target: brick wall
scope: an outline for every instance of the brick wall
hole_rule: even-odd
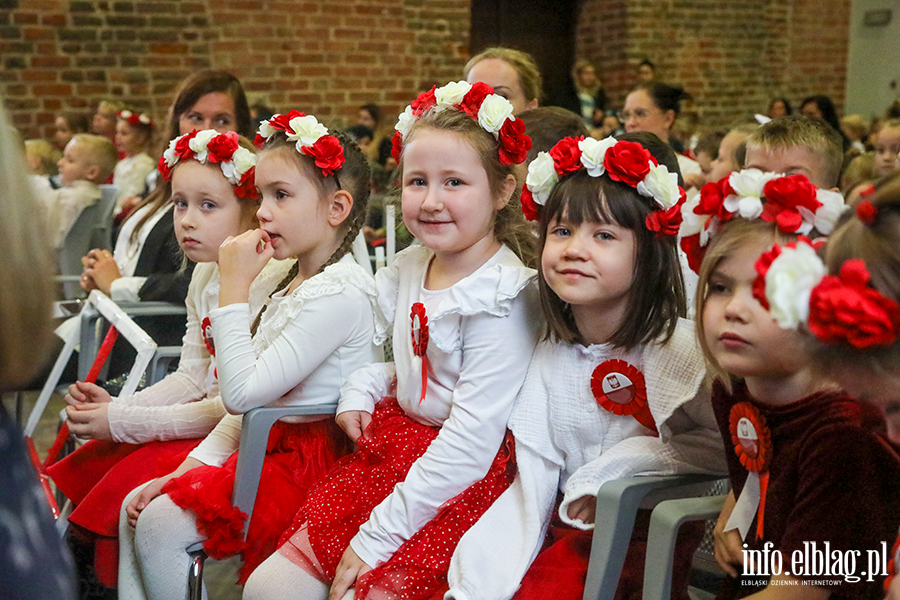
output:
[[[599,63],[604,83],[615,102],[620,102],[635,83],[636,65],[645,57],[656,63],[658,79],[680,84],[695,97],[694,107],[705,125],[726,125],[766,109],[770,98],[779,95],[787,96],[795,106],[803,97],[813,94],[830,95],[840,108],[843,102],[849,33],[850,0],[747,0],[743,2],[722,2],[718,0],[586,0],[581,4],[576,37],[576,56],[589,58]]]
[[[252,99],[262,97],[276,110],[300,108],[335,124],[354,121],[358,105],[374,101],[384,107],[388,115],[396,114],[426,85],[458,78],[468,55],[469,0],[345,0],[341,2],[209,0],[128,0],[118,1],[0,0],[0,94],[16,125],[27,136],[49,136],[56,113],[71,110],[92,112],[98,101],[111,96],[163,120],[175,86],[188,72],[203,67],[224,68],[239,76]]]

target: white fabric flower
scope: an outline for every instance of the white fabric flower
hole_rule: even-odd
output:
[[[138,120],[143,124],[150,124],[151,120],[146,114],[140,114],[139,118]]]
[[[836,222],[840,216],[848,207],[845,203],[843,196],[839,193],[829,190],[817,189],[817,200],[823,204],[815,213],[814,222],[815,229],[824,235],[829,235],[832,231]]]
[[[492,133],[496,136],[507,119],[513,115],[513,108],[511,103],[505,98],[496,94],[491,94],[485,98],[478,112],[478,122],[484,129]]]
[[[453,106],[460,103],[471,88],[471,84],[465,81],[458,81],[449,83],[435,90],[435,97],[437,106],[441,108]]]
[[[548,152],[540,152],[534,160],[530,163],[526,180],[526,185],[531,192],[536,203],[543,206],[549,196],[550,192],[559,179],[554,166],[553,160]]]
[[[258,134],[267,140],[273,136],[278,130],[270,125],[268,120],[262,120],[259,124]],[[281,115],[274,115],[273,118],[277,117]]]
[[[779,326],[785,329],[796,329],[800,323],[806,323],[809,312],[809,300],[812,289],[817,285],[825,274],[825,267],[813,248],[806,243],[798,242],[796,248],[783,248],[781,254],[773,260],[765,279],[765,290],[772,317],[778,322]]]
[[[221,134],[214,130],[204,130],[197,133],[197,135],[189,141],[189,148],[195,153],[197,162],[205,163],[208,156],[208,145],[211,139]]]
[[[132,116],[132,112],[126,109],[124,109],[119,112],[119,116],[125,119],[127,119],[131,117]]]
[[[165,160],[167,166],[172,167],[178,162],[178,158],[176,157],[175,150],[176,145],[179,138],[174,138],[176,139],[171,140],[167,149],[164,151],[163,156]]]
[[[700,192],[696,190],[692,190],[688,194],[687,201],[681,206],[682,221],[679,231],[679,237],[687,237],[697,234],[701,232],[708,219],[709,215],[699,215],[694,213],[694,209],[700,204],[701,198]]]
[[[256,155],[242,147],[238,147],[230,161],[221,162],[221,169],[223,173],[232,185],[238,185],[246,172],[256,164]]]
[[[288,140],[297,142],[296,146],[299,153],[303,146],[311,146],[321,137],[328,134],[327,130],[324,125],[320,124],[314,116],[310,115],[295,117],[289,121],[289,126],[295,133],[286,135]]]
[[[759,218],[763,210],[762,198],[764,185],[769,181],[778,178],[781,174],[766,172],[756,169],[748,169],[738,172],[733,172],[729,177],[729,184],[735,193],[728,196],[723,202],[723,207],[730,212],[739,213],[742,218],[749,220]]]
[[[601,177],[605,172],[604,160],[607,150],[616,144],[617,140],[611,136],[602,140],[598,140],[588,137],[579,142],[578,146],[582,153],[581,158],[581,162],[591,177]]]
[[[663,210],[667,210],[676,204],[680,199],[680,192],[678,184],[678,175],[675,173],[669,173],[666,165],[654,165],[651,163],[650,170],[641,182],[639,182],[636,188],[639,194],[653,198],[656,202]]]
[[[399,131],[402,137],[405,139],[416,120],[416,117],[411,106],[407,106],[403,113],[398,116],[398,120],[394,130]]]

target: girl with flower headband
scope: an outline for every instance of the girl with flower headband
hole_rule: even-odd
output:
[[[257,217],[261,227],[225,240],[219,252],[220,277],[218,307],[211,310],[205,330],[214,340],[220,394],[228,414],[178,468],[126,498],[121,524],[124,542],[120,567],[120,598],[168,599],[185,597],[188,565],[183,549],[202,540],[208,555],[219,558],[241,552],[245,562],[238,576],[241,583],[276,547],[279,536],[287,529],[310,486],[321,478],[336,459],[349,451],[350,443],[330,417],[296,417],[277,422],[270,435],[252,522],[243,539],[243,513],[230,504],[240,439],[242,414],[256,407],[335,402],[346,375],[376,359],[374,337],[374,284],[370,275],[350,258],[349,249],[363,222],[371,177],[364,154],[344,134],[332,134],[312,116],[295,111],[262,122],[257,142],[262,148],[256,168],[255,188],[238,163],[220,165],[239,193],[261,194]],[[256,319],[247,309],[251,282],[274,260],[295,259]],[[192,149],[192,142],[170,145],[160,166],[163,173]],[[215,153],[210,147],[209,160],[215,162]]]
[[[575,599],[583,597],[597,491],[603,482],[629,475],[698,472],[724,472],[714,421],[700,387],[706,373],[690,320],[683,319],[686,307],[675,239],[685,192],[679,187],[675,154],[665,145],[657,156],[635,141],[611,138],[600,140],[566,137],[530,164],[523,194],[539,222],[541,257],[539,286],[547,330],[533,357],[509,424],[516,438],[519,475],[491,512],[464,537],[450,568],[451,593],[457,598],[546,598]],[[619,592],[640,595],[648,521],[644,521],[629,553]],[[689,558],[702,535],[696,528],[679,541],[678,556]],[[677,597],[686,598],[688,563],[675,568]],[[564,495],[545,550],[538,557],[559,490]]]
[[[420,243],[399,253],[391,266],[376,273],[379,315],[376,339],[383,342],[392,327],[394,363],[371,365],[354,373],[342,389],[337,421],[357,444],[357,452],[341,461],[311,492],[279,549],[250,577],[244,598],[342,598],[354,584],[356,598],[377,597],[429,598],[443,587],[450,557],[461,536],[508,485],[515,473],[515,452],[506,425],[516,392],[521,386],[537,335],[534,271],[524,266],[532,237],[519,209],[513,167],[524,159],[530,142],[509,103],[486,85],[457,82],[422,93],[400,117],[393,147],[401,169],[403,222]]]
[[[770,275],[781,283],[778,305],[786,298],[796,297],[808,279],[801,268],[815,252],[798,237],[830,233],[843,209],[839,196],[815,188],[804,175],[781,176],[748,169],[703,187],[698,204],[684,206],[683,243],[693,264],[699,263],[697,306],[699,340],[717,380],[713,383],[712,404],[725,446],[732,488],[715,528],[715,557],[728,576],[719,593],[719,598],[735,598],[759,592],[773,598],[877,597],[884,579],[880,571],[853,580],[837,575],[829,578],[823,569],[808,562],[802,567],[790,560],[813,546],[846,556],[853,550],[863,555],[893,542],[900,520],[900,460],[884,435],[884,422],[876,410],[851,398],[815,369],[815,360],[802,333],[779,327],[780,313],[769,313],[760,301],[765,284],[757,275],[757,259],[776,241],[786,246],[785,257],[801,247],[808,251],[785,269],[772,263]],[[745,552],[767,548],[782,555],[785,567],[762,586],[758,577],[741,578]],[[834,507],[853,507],[835,519]],[[840,585],[822,584],[822,580],[836,580]]]
[[[118,112],[116,125],[115,142],[120,153],[124,154],[117,164],[113,176],[113,184],[118,187],[119,195],[115,211],[118,221],[127,217],[133,207],[133,200],[145,190],[147,176],[156,168],[157,164],[147,153],[153,142],[154,124],[149,115],[124,109]]]
[[[211,338],[207,335],[208,313],[219,304],[219,246],[227,237],[237,235],[256,225],[257,196],[253,187],[255,150],[250,142],[234,133],[218,135],[214,130],[185,135],[173,141],[172,145],[190,145],[174,167],[162,163],[173,190],[175,233],[186,257],[199,264],[193,274],[187,298],[187,325],[178,370],[156,384],[131,396],[112,398],[101,386],[79,382],[69,387],[67,414],[71,431],[88,442],[49,469],[56,484],[77,507],[69,519],[73,535],[94,547],[96,573],[106,587],[116,587],[119,509],[126,494],[135,487],[174,469],[225,414],[215,377],[216,361]],[[285,264],[272,265],[253,282],[251,310],[257,310],[287,270]],[[226,177],[222,165],[237,165],[242,178]],[[235,186],[241,179],[253,193],[246,193]]]

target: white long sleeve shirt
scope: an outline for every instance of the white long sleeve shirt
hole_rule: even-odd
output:
[[[500,600],[512,597],[527,569],[539,551],[559,488],[565,495],[558,512],[563,521],[584,530],[594,527],[567,517],[569,503],[584,496],[595,496],[603,482],[634,475],[667,475],[689,473],[726,474],[725,456],[707,392],[700,390],[706,374],[705,360],[695,339],[692,321],[681,320],[672,338],[665,344],[652,344],[625,351],[606,345],[588,346],[543,342],[538,346],[509,423],[515,436],[519,474],[514,482],[478,523],[465,534],[454,555],[448,576],[450,590],[446,597],[461,600]],[[605,410],[596,400],[589,384],[595,367],[610,359],[624,360],[644,374],[648,406],[658,430],[658,436],[630,416],[619,416]]]
[[[423,424],[439,427],[441,432],[390,495],[377,507],[350,543],[355,552],[372,568],[390,558],[399,546],[436,515],[441,505],[484,477],[501,444],[514,399],[522,383],[539,333],[539,322],[535,271],[524,267],[514,253],[504,246],[474,273],[444,291],[424,290],[425,275],[434,253],[422,246],[414,246],[398,254],[392,266],[376,273],[376,280],[383,338],[386,323],[393,323],[394,365],[375,364],[354,373],[342,390],[339,412],[350,410],[372,411],[376,401],[389,394],[395,374],[397,401],[410,417]],[[411,307],[416,301],[425,304],[429,331],[426,353],[428,362],[426,395],[421,403],[422,359],[414,355],[411,342]]]
[[[272,297],[255,336],[250,335],[251,320],[246,304],[234,304],[209,311],[217,347],[219,386],[224,405],[229,413],[190,455],[205,464],[219,466],[239,447],[243,413],[257,407],[333,402],[338,400],[342,383],[356,370],[376,360],[379,354],[374,342],[375,286],[371,276],[348,255],[340,261],[304,282],[291,295],[280,291]],[[314,420],[333,417],[329,415],[290,420]]]
[[[225,414],[215,373],[217,361],[208,351],[201,329],[203,321],[218,304],[219,288],[219,272],[216,263],[199,263],[194,270],[186,300],[187,324],[178,369],[158,383],[130,396],[117,398],[110,404],[108,415],[111,433],[115,442],[142,443],[149,441],[194,438],[208,434]],[[249,315],[255,315],[286,274],[291,265],[288,261],[270,261],[250,287],[250,304],[242,305]]]

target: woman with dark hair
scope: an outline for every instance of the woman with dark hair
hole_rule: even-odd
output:
[[[627,132],[646,131],[654,134],[664,142],[669,143],[671,129],[681,109],[680,101],[692,99],[691,95],[686,92],[680,87],[672,86],[655,81],[648,81],[638,85],[627,95],[624,107],[620,114],[620,118]],[[699,163],[681,154],[676,154],[682,176],[702,173]]]
[[[850,146],[850,141],[841,129],[840,122],[837,112],[833,102],[828,96],[822,95],[814,95],[804,99],[801,104],[800,113],[807,117],[817,119],[825,122],[841,135],[844,150],[846,151]]]
[[[775,97],[770,102],[766,114],[770,118],[772,119],[790,115],[792,114],[792,109],[788,100],[783,97]]]

